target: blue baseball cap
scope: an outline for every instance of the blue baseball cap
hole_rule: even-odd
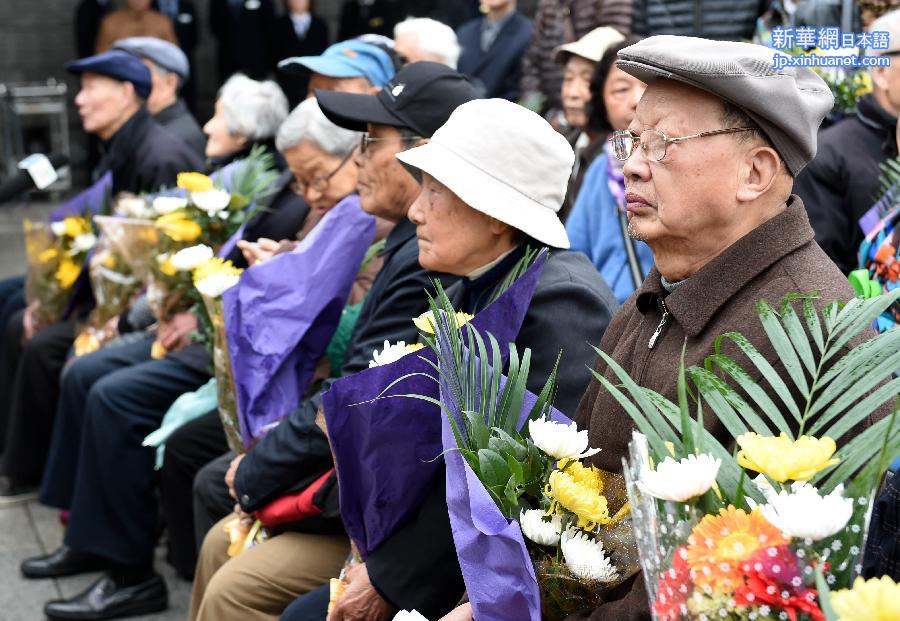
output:
[[[393,62],[387,52],[375,45],[354,39],[337,43],[329,47],[319,56],[290,57],[279,62],[278,68],[289,73],[305,70],[334,78],[366,77],[374,86],[383,87],[394,75],[395,71]]]
[[[146,65],[136,56],[121,50],[112,50],[70,62],[65,65],[66,70],[74,74],[81,74],[87,72],[103,75],[119,81],[132,83],[137,94],[144,98],[148,97],[151,91],[152,83],[150,71]]]

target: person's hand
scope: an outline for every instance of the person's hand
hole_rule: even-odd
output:
[[[246,454],[240,454],[232,460],[226,473],[224,479],[229,491],[230,496],[236,500],[237,500],[237,494],[234,485],[235,477],[240,463]]]
[[[238,240],[237,245],[241,250],[245,258],[250,266],[263,262],[269,259],[279,251],[281,244],[273,240],[266,238],[261,238],[254,242],[250,242],[243,240]]]
[[[381,597],[371,584],[365,563],[351,567],[347,573],[345,580],[347,585],[327,617],[327,621],[387,621],[393,617],[395,610]]]
[[[118,336],[118,329],[120,318],[119,316],[115,316],[107,321],[103,329],[105,338],[110,339]]]
[[[240,503],[236,503],[233,510],[235,515],[239,518],[241,522],[247,525],[248,527],[252,525],[256,518],[251,514],[245,513],[241,507]]]
[[[33,302],[27,306],[23,313],[23,337],[26,341],[31,339],[39,328],[39,322],[37,316],[38,302]]]
[[[157,339],[166,350],[170,352],[175,351],[186,345],[190,342],[190,335],[197,329],[198,323],[197,317],[192,312],[183,312],[175,315],[168,321],[159,321],[157,327]]]
[[[459,606],[440,619],[440,621],[473,621],[473,615],[471,603],[468,602]]]

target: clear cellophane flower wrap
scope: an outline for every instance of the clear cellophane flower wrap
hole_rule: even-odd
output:
[[[615,576],[610,580],[589,579],[578,575],[563,558],[559,548],[541,546],[526,537],[525,541],[534,564],[535,575],[540,589],[541,607],[541,618],[545,621],[561,621],[573,613],[596,608],[604,602],[607,593],[640,571],[639,555],[630,519],[622,517],[594,529],[593,535],[602,545],[604,553],[615,570]],[[628,508],[625,482],[621,475],[603,472],[603,493],[609,507],[610,515],[627,516]]]
[[[149,274],[158,251],[159,233],[153,220],[103,216],[95,216],[94,219],[104,238],[108,240],[111,249],[119,255],[128,267],[132,275],[139,281],[145,281]]]
[[[82,356],[99,349],[109,337],[106,331],[106,324],[126,310],[142,286],[142,282],[134,275],[128,262],[115,250],[110,239],[104,236],[99,239],[96,249],[90,260],[89,273],[93,293],[96,305],[85,325],[81,326],[74,344],[75,356]]]
[[[824,621],[817,582],[822,580],[831,588],[848,587],[859,572],[869,505],[868,498],[844,498],[842,503],[850,519],[833,535],[821,537],[813,533],[817,528],[826,534],[830,527],[814,525],[815,519],[790,524],[790,511],[796,509],[797,498],[788,501],[794,506],[781,505],[784,531],[767,519],[755,500],[740,509],[731,504],[716,510],[701,498],[680,502],[655,498],[641,482],[641,473],[654,466],[650,461],[645,437],[638,434],[629,446],[629,460],[623,460],[635,539],[640,551],[640,559],[654,620],[658,621],[767,620]],[[789,536],[790,529],[807,529],[812,537]],[[821,519],[844,521],[833,511],[824,511]],[[784,498],[798,488],[787,485],[781,491]],[[756,489],[756,483],[748,478],[745,485]]]
[[[69,291],[79,276],[83,262],[89,248],[77,249],[74,244],[74,238],[83,233],[85,237],[94,237],[90,230],[90,223],[83,218],[73,217],[65,219],[74,224],[77,231],[70,232],[63,222],[55,224],[67,232],[58,235],[54,234],[53,225],[43,222],[34,222],[27,219],[23,222],[23,231],[25,240],[27,265],[25,294],[27,303],[34,307],[35,317],[39,326],[45,326],[60,319],[69,299]]]
[[[218,410],[229,447],[234,452],[239,454],[245,452],[244,444],[241,436],[238,409],[233,372],[229,356],[225,326],[224,310],[221,298],[213,299],[203,294],[202,298],[210,319],[212,330],[213,351],[212,356],[217,388],[218,404]]]

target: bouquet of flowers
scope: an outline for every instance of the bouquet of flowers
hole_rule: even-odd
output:
[[[474,326],[460,334],[460,320],[440,287],[422,337],[436,355],[441,397],[436,402],[444,410],[448,500],[458,553],[475,616],[485,620],[509,618],[560,620],[574,612],[599,606],[608,591],[639,571],[638,554],[631,531],[624,479],[582,462],[599,451],[588,447],[587,434],[550,406],[556,391],[556,369],[552,371],[539,395],[533,396],[526,390],[531,352],[526,349],[521,358],[511,344],[507,375],[502,377],[501,349],[490,332],[486,341]],[[465,531],[477,530],[479,521],[496,521],[499,531],[467,541]],[[479,569],[484,560],[505,568],[486,581]],[[509,545],[520,554],[500,554]],[[515,583],[500,584],[514,575]],[[532,586],[530,596],[520,596]]]
[[[234,375],[231,364],[226,333],[225,315],[222,298],[224,292],[237,284],[243,270],[234,267],[232,263],[219,258],[209,258],[193,270],[193,284],[201,299],[205,310],[204,318],[208,323],[206,327],[207,334],[211,335],[212,357],[217,390],[219,412],[230,450],[239,454],[246,451],[241,435],[235,388]]]
[[[900,379],[884,382],[900,364],[900,331],[891,329],[852,349],[848,344],[900,296],[895,292],[877,298],[830,304],[820,313],[814,308],[812,295],[788,295],[777,310],[762,300],[757,305],[760,321],[788,377],[784,379],[747,339],[738,333],[723,334],[702,366],[680,367],[677,404],[637,384],[607,354],[597,351],[622,384],[617,385],[594,373],[632,418],[638,430],[623,463],[632,510],[633,525],[655,620],[754,619],[826,620],[824,594],[829,587],[849,587],[860,566],[869,509],[880,474],[900,447],[900,426],[895,424],[896,412],[857,432],[874,411],[897,396]],[[706,407],[737,447],[735,455],[703,426]],[[754,366],[749,372],[722,351],[725,343],[733,344]],[[688,404],[688,376],[697,396],[696,415]],[[754,374],[765,379],[768,391],[753,381]]]
[[[85,260],[97,241],[90,220],[84,217],[69,216],[60,221],[51,223],[39,223],[26,219],[23,223],[27,259],[26,296],[28,303],[34,305],[38,324],[44,326],[60,319],[68,301],[70,291],[81,272]]]

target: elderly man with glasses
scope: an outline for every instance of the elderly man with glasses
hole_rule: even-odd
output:
[[[817,306],[854,295],[843,275],[815,242],[802,200],[791,193],[794,178],[816,153],[816,131],[834,101],[826,84],[808,68],[773,69],[771,51],[757,45],[673,36],[655,36],[619,51],[618,67],[648,84],[629,129],[615,132],[612,138],[616,154],[624,163],[629,234],[652,247],[655,267],[614,318],[599,345],[641,384],[675,400],[678,364],[684,347],[685,365],[696,365],[713,352],[716,336],[739,329],[772,364],[777,361],[756,315],[756,301],[763,299],[776,304],[789,293],[818,291]],[[630,418],[609,392],[593,381],[575,415],[580,428],[589,427],[590,445],[604,449],[590,460],[600,468],[619,472],[633,428]],[[575,617],[594,620],[650,619],[643,577],[638,576],[597,609]],[[709,417],[708,430],[725,442],[727,432]],[[595,369],[615,384],[619,381],[602,360]],[[727,351],[739,361],[746,362],[737,351]]]

